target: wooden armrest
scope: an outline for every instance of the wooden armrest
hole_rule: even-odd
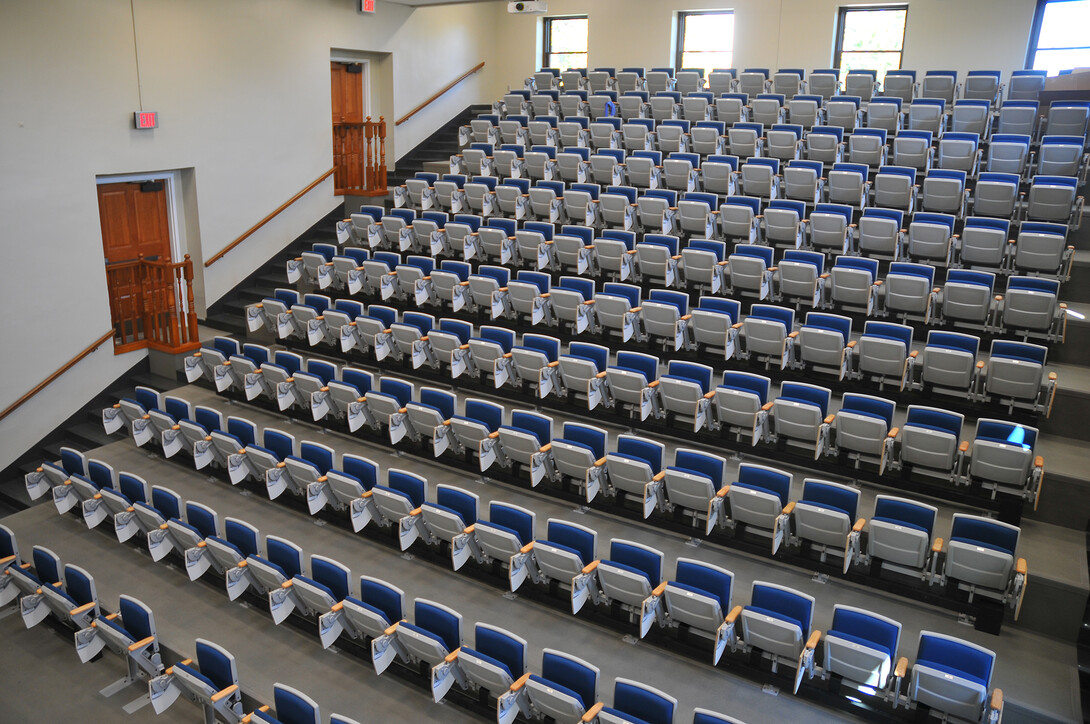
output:
[[[391,626],[384,630],[384,635],[388,636],[393,634],[397,629],[401,622],[402,621],[397,621],[391,625]]]
[[[873,283],[874,285],[875,286],[881,286],[884,282],[884,280],[877,280]]]
[[[936,538],[932,545],[931,549],[932,553],[937,553],[941,552],[944,544],[944,540],[940,537]]]
[[[727,497],[731,488],[731,485],[725,485],[719,489],[716,493],[716,497],[723,498]]]
[[[642,306],[636,306],[638,307],[633,307],[628,310],[629,312],[636,313],[642,311]]]
[[[607,457],[602,457],[594,462],[594,466],[599,467],[603,465],[607,462]]]
[[[92,601],[70,610],[70,615],[74,616],[93,608],[96,604]]]
[[[600,560],[595,560],[583,567],[580,573],[587,574],[593,571],[599,566]]]
[[[744,323],[739,322],[739,323],[732,324],[732,329],[739,329],[743,327]]]
[[[168,530],[170,526],[166,523],[159,525],[159,530]]]
[[[128,651],[133,652],[149,645],[155,641],[155,636],[149,636],[128,646]]]
[[[737,605],[732,609],[726,617],[725,620],[726,623],[732,623],[736,621],[744,609],[741,605]]]
[[[796,501],[790,501],[784,506],[782,510],[782,514],[789,515],[792,513],[796,506]]]
[[[1027,574],[1028,566],[1027,562],[1025,558],[1018,558],[1016,564],[1015,568],[1015,572],[1023,575]]]
[[[894,675],[899,678],[903,678],[907,674],[908,661],[907,657],[901,657],[898,661],[894,671]]]
[[[791,331],[787,336],[788,338],[793,339],[797,338],[799,336],[799,332],[797,331]]]
[[[421,514],[422,508],[418,507],[410,511],[409,515],[412,516],[416,516]]]
[[[966,453],[969,449],[969,441],[961,441],[958,448],[959,452]]]
[[[660,471],[660,472],[653,476],[652,481],[654,482],[658,482],[664,479],[665,475],[665,471]]]
[[[651,381],[648,385],[649,388],[655,388],[660,385],[660,380]]]
[[[1003,300],[1003,296],[1001,295],[996,295],[994,298],[995,301],[999,302]]]
[[[667,582],[662,582],[652,590],[652,595],[658,597],[662,595],[665,590],[667,586]]]
[[[1048,375],[1048,380],[1051,382],[1055,382],[1057,379],[1057,373],[1051,371]]]
[[[768,403],[764,404],[761,408],[762,411],[768,411],[772,409],[774,405],[773,401]]]
[[[583,302],[584,305],[591,305],[595,304],[595,301],[593,300],[588,300]]]
[[[716,393],[714,391],[704,394],[704,399],[712,399],[714,398]]]
[[[211,701],[215,703],[226,697],[231,695],[238,691],[239,688],[237,684],[233,684],[217,692],[211,696]]]
[[[857,344],[857,341],[853,340],[846,345],[846,348],[850,349],[854,349]]]
[[[542,453],[550,451],[552,447],[552,443],[550,442],[539,448],[539,452],[543,452]]]
[[[457,659],[460,651],[460,647],[453,651],[448,654],[444,659],[445,663],[451,663]]]
[[[909,353],[908,357],[915,359],[918,357],[919,353],[917,350],[914,350]]]
[[[520,553],[528,553],[532,551],[534,547],[534,543],[532,540],[531,542],[520,548]]]
[[[584,713],[579,722],[592,722],[598,715],[601,710],[604,706],[604,703],[598,702]]]
[[[281,584],[281,589],[287,589],[292,587],[293,585],[293,579],[290,579]]]
[[[896,438],[899,433],[899,427],[892,427],[887,434],[887,438]]]
[[[531,675],[530,673],[526,673],[514,682],[509,688],[510,691],[514,692],[518,691],[525,686]]]
[[[551,367],[556,367],[559,365],[559,361],[548,362],[547,367],[553,368]]]
[[[857,519],[852,529],[853,532],[861,532],[865,525],[867,519],[860,517],[862,518]]]
[[[997,688],[993,690],[990,702],[990,706],[993,710],[1002,711],[1003,707],[1003,693],[1001,689]]]
[[[981,360],[982,361],[977,361],[976,366],[977,369],[982,369],[985,367],[985,363]]]
[[[493,432],[489,433],[488,437],[491,439],[495,439],[499,437],[499,435],[498,430],[497,432]]]
[[[820,640],[822,631],[818,630],[814,630],[807,641],[805,647],[807,649],[814,649]]]
[[[1037,455],[1034,460],[1034,466],[1040,468],[1044,468],[1044,460],[1043,456]]]
[[[826,424],[832,424],[832,423],[835,419],[835,414],[830,414],[825,417],[823,422]]]

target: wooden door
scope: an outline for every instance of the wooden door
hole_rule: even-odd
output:
[[[363,125],[364,121],[362,71],[362,65],[331,62],[331,93],[334,177],[335,193],[340,194],[349,189],[364,188],[363,163],[364,148]]]
[[[161,259],[167,261],[171,260],[171,251],[165,181],[150,182],[130,182],[102,184],[97,185],[104,257],[107,264],[136,260],[141,254],[148,260]]]

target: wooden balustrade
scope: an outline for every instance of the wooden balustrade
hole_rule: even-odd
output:
[[[368,117],[364,123],[336,123],[333,129],[334,185],[336,195],[383,196],[388,192],[385,152],[386,124],[383,116],[377,122]]]
[[[199,348],[196,312],[192,285],[193,277],[192,261],[187,253],[183,262],[137,260],[110,264],[106,267],[116,354],[146,347],[171,353],[183,353]]]

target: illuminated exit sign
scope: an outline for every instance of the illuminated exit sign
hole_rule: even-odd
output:
[[[135,129],[152,129],[158,127],[158,116],[157,112],[135,112],[134,115]]]
[[[375,0],[359,0],[359,12],[366,13],[375,13]]]

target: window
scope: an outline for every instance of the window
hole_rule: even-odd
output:
[[[576,17],[544,18],[544,35],[542,67],[558,68],[561,72],[573,68],[587,68],[589,23],[586,15]]]
[[[842,83],[849,70],[864,69],[877,70],[879,83],[884,79],[886,71],[901,68],[904,33],[907,14],[907,5],[885,5],[883,6],[843,7],[839,11],[837,40],[833,62],[833,66],[840,69]]]
[[[1056,75],[1062,70],[1090,66],[1090,35],[1087,31],[1090,26],[1090,0],[1038,0],[1037,10],[1032,28],[1026,66],[1038,70],[1047,70],[1049,76]]]
[[[690,68],[703,68],[705,76],[714,68],[731,68],[733,63],[733,49],[734,19],[733,12],[678,12],[678,32],[675,69]]]

